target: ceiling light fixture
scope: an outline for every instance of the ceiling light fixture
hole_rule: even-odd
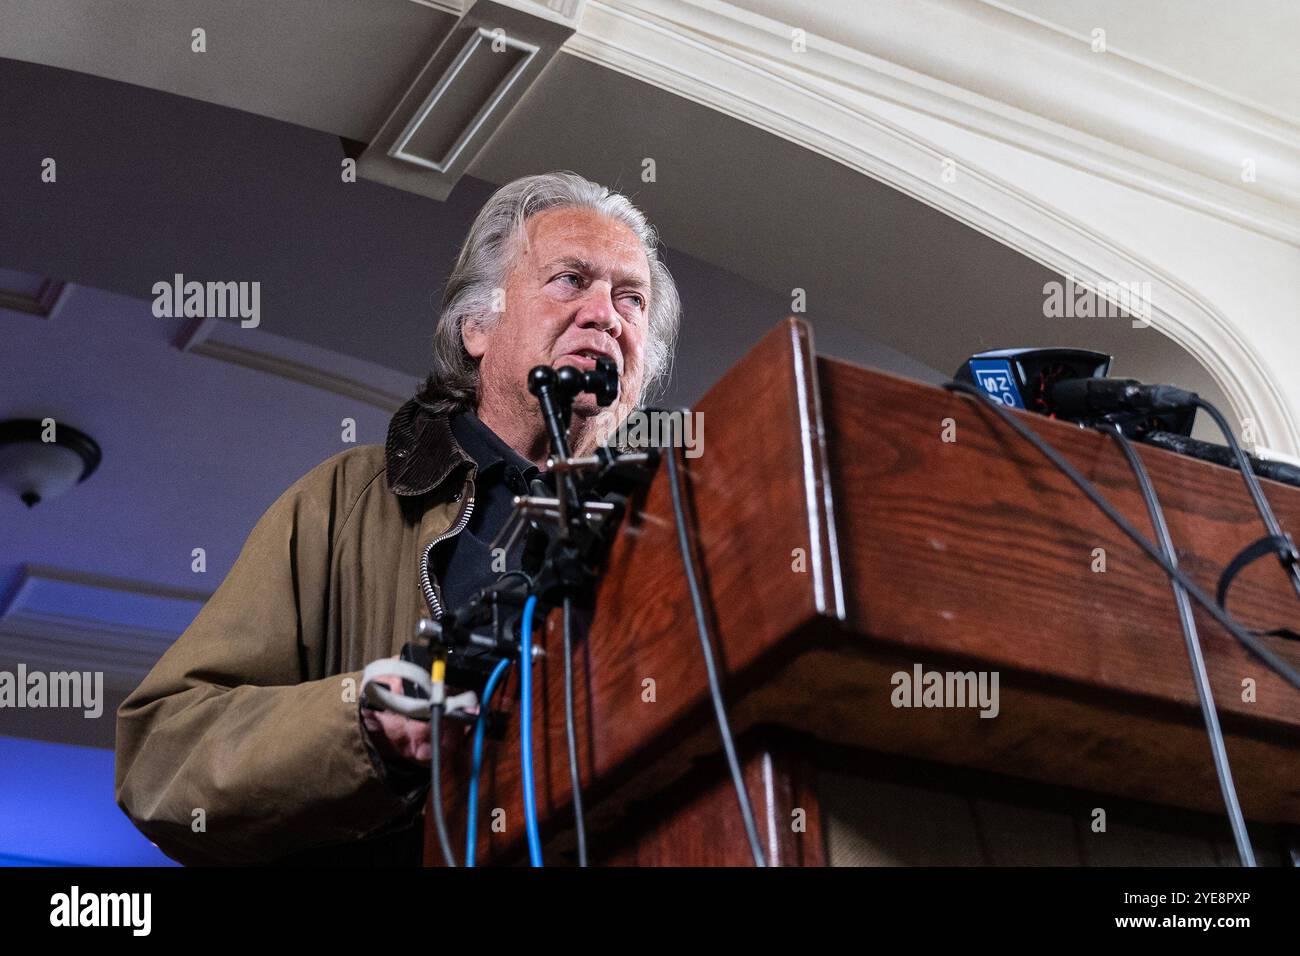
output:
[[[92,474],[100,463],[102,455],[99,445],[88,435],[68,425],[48,419],[11,419],[0,423],[0,487],[15,494],[30,508],[41,502],[57,497]]]

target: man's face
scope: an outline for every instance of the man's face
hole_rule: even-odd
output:
[[[649,313],[650,277],[648,261],[639,240],[628,226],[588,209],[558,207],[533,215],[525,223],[526,241],[522,242],[505,289],[505,309],[489,327],[466,324],[463,336],[468,353],[480,361],[480,400],[487,392],[530,404],[536,401],[527,391],[527,376],[531,367],[571,365],[585,371],[595,367],[594,354],[606,354],[618,364],[621,393],[616,407],[631,408],[639,398],[644,374],[643,355]],[[584,393],[573,404],[574,415],[589,416],[601,411],[592,395]]]

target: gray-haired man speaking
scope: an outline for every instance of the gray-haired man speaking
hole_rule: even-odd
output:
[[[360,675],[367,662],[394,655],[410,639],[418,620],[455,606],[500,575],[488,545],[547,454],[546,431],[535,400],[526,389],[527,370],[537,365],[592,367],[600,354],[614,359],[621,376],[620,400],[604,410],[588,395],[575,401],[569,444],[577,455],[594,449],[668,372],[681,309],[675,287],[659,257],[654,231],[630,201],[569,172],[518,179],[496,192],[476,218],[447,285],[435,338],[433,369],[421,392],[393,415],[386,445],[351,448],[316,467],[287,490],[256,524],[231,571],[205,608],[118,711],[116,785],[118,804],[163,851],[185,863],[317,862],[418,863],[423,837],[418,818],[426,793],[430,743],[427,723],[359,706]],[[517,567],[518,552],[506,556],[506,570]]]

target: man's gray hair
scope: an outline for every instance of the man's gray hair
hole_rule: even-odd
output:
[[[488,324],[500,317],[493,307],[516,260],[526,219],[544,210],[562,207],[589,208],[629,227],[640,240],[648,260],[651,282],[649,313],[643,362],[645,371],[639,405],[645,403],[668,379],[680,320],[680,299],[673,279],[659,257],[657,231],[628,198],[568,171],[522,177],[500,188],[483,207],[473,223],[444,290],[439,320],[434,335],[432,370],[417,397],[421,404],[435,413],[476,408],[480,366],[465,348],[461,333],[467,321]]]

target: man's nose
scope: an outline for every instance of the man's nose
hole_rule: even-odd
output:
[[[597,328],[607,332],[617,339],[621,335],[622,320],[612,300],[612,285],[604,282],[593,282],[590,286],[578,313],[577,320],[580,327],[589,328]]]

